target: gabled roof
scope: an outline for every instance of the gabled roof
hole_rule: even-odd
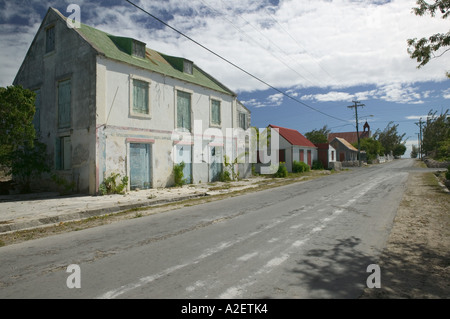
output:
[[[342,138],[338,137],[335,137],[332,142],[335,140],[339,141],[341,143],[347,148],[350,150],[354,151],[358,151],[355,147],[346,140]]]
[[[128,64],[151,71],[208,88],[217,91],[234,96],[236,96],[236,94],[193,63],[193,71],[192,75],[183,72],[183,61],[193,62],[183,58],[168,56],[146,47],[145,59],[135,57],[128,53],[129,49],[122,48],[121,44],[128,44],[132,41],[142,42],[131,38],[112,35],[81,23],[80,28],[73,28],[85,41],[89,43],[94,50],[99,54],[107,58]],[[52,10],[65,20],[68,20],[57,10],[51,7],[48,11]]]
[[[328,136],[328,141],[331,142],[334,138],[338,137],[344,139],[350,143],[352,144],[356,142],[357,142],[358,136],[357,132],[343,132],[339,133],[329,133]],[[370,137],[370,131],[362,131],[364,132],[359,132],[360,138],[366,138]]]
[[[290,144],[298,146],[304,146],[309,147],[316,148],[316,146],[304,136],[296,130],[292,129],[285,128],[273,125],[269,125],[269,127],[273,128],[277,128],[279,130],[279,134],[289,142]]]

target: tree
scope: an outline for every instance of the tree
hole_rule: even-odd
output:
[[[398,144],[396,145],[395,145],[393,150],[393,154],[395,157],[399,157],[401,156],[405,153],[407,148],[406,147],[404,144]]]
[[[406,40],[409,47],[407,51],[412,59],[416,59],[419,63],[418,68],[419,68],[425,65],[433,58],[439,57],[450,50],[450,48],[445,48],[450,46],[450,31],[446,33],[440,33],[434,34],[426,38],[419,39],[415,38]],[[437,12],[442,13],[442,19],[448,18],[450,14],[450,0],[435,0],[433,4],[430,4],[423,0],[417,0],[416,3],[419,7],[413,8],[413,12],[418,16],[422,16],[429,13],[433,17],[435,17]],[[450,78],[450,72],[446,72],[446,76]]]
[[[10,166],[13,152],[17,151],[21,147],[25,145],[32,147],[34,142],[35,134],[35,130],[32,122],[35,111],[35,93],[20,86],[10,86],[6,88],[0,87],[0,165]]]
[[[403,155],[406,150],[406,147],[402,147],[398,145],[404,145],[407,140],[403,141],[403,139],[406,134],[399,135],[397,131],[398,124],[393,125],[393,122],[389,122],[389,123],[383,131],[378,130],[374,133],[373,138],[380,142],[384,150],[384,154],[390,154],[392,151],[392,155],[399,156]]]
[[[20,147],[11,154],[11,173],[20,186],[21,193],[29,193],[32,189],[31,184],[32,180],[37,179],[44,173],[50,172],[50,167],[47,162],[46,144],[36,141],[31,146],[28,142],[26,145]]]
[[[327,125],[324,125],[323,128],[322,128],[318,130],[315,129],[309,132],[305,133],[305,137],[314,144],[327,143],[328,141],[328,135],[330,132],[330,131],[327,127]]]
[[[372,161],[377,158],[377,155],[383,155],[384,151],[383,147],[380,142],[370,137],[371,138],[367,138],[361,139],[360,144],[360,148],[361,150],[366,152],[367,160],[368,161]],[[354,143],[354,146],[357,147],[357,143]]]
[[[412,145],[412,149],[410,155],[411,158],[417,158],[418,156],[418,147],[416,145]]]
[[[423,134],[422,149],[425,154],[432,157],[436,159],[445,160],[450,159],[450,117],[448,114],[449,110],[447,109],[445,112],[438,116],[430,110],[425,124],[423,130]]]

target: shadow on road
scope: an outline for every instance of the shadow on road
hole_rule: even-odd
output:
[[[450,256],[448,252],[436,252],[421,244],[401,244],[397,247],[396,252],[383,253],[381,260],[365,254],[358,249],[362,241],[354,236],[346,239],[338,240],[332,249],[328,250],[318,249],[309,250],[301,261],[298,261],[298,267],[290,270],[298,280],[290,285],[295,286],[300,286],[309,292],[310,298],[337,298],[341,299],[358,298],[450,298],[450,283],[449,278]],[[366,281],[373,271],[367,271],[367,267],[372,264],[380,265],[381,288],[367,288]],[[435,271],[429,272],[431,262]],[[411,256],[420,259],[414,261]],[[444,279],[442,273],[446,274]]]

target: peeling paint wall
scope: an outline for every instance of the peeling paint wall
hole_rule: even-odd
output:
[[[226,129],[235,127],[233,123],[236,110],[235,97],[158,74],[98,56],[97,61],[97,156],[98,184],[113,172],[128,176],[130,172],[130,142],[143,143],[149,144],[151,149],[151,187],[165,187],[173,185],[174,148],[177,142],[172,134],[176,128],[176,121],[177,89],[191,94],[191,127],[192,139],[199,136],[208,143],[202,145],[208,145],[212,138],[209,133],[213,131],[210,124],[210,109],[211,99],[219,100],[221,104],[221,123],[219,127],[214,127],[226,137]],[[149,116],[138,116],[131,114],[132,103],[131,99],[133,79],[138,79],[149,83]],[[192,164],[192,175],[194,183],[209,181],[209,166],[207,162],[201,162]],[[208,154],[199,154],[192,146],[194,153],[193,157],[202,158]],[[223,139],[221,143],[225,146],[227,140]]]
[[[93,168],[95,161],[95,96],[96,92],[95,81],[96,63],[95,52],[78,34],[74,29],[68,28],[65,21],[53,10],[49,10],[48,14],[44,20],[33,41],[21,67],[18,72],[14,84],[33,90],[40,90],[41,95],[39,140],[46,144],[49,163],[53,169],[52,173],[64,179],[69,183],[75,182],[75,191],[81,193],[93,193],[90,183],[91,176],[94,172]],[[71,110],[69,127],[58,128],[58,84],[64,80],[70,80],[70,104]],[[60,169],[56,166],[57,148],[57,140],[62,137],[70,137],[71,146],[66,155],[72,166],[67,169]],[[46,53],[46,29],[53,27],[55,32],[55,49]],[[51,191],[57,187],[52,183],[49,175],[38,183]]]

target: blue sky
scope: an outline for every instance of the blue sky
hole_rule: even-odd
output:
[[[366,105],[358,111],[361,125],[367,120],[372,131],[383,130],[391,120],[398,125],[398,131],[408,138],[405,156],[409,156],[411,145],[417,143],[418,121],[421,116],[424,121],[430,110],[440,112],[450,108],[450,80],[446,79],[445,72],[450,70],[450,52],[430,61],[424,68],[416,69],[417,63],[408,57],[406,40],[449,31],[449,21],[430,16],[418,17],[411,12],[416,0],[203,0],[177,1],[173,0],[133,1],[148,11],[216,53],[277,89],[273,90],[139,11],[124,0],[102,1],[85,0],[51,1],[21,0],[16,1],[0,1],[0,86],[10,85],[47,10],[50,5],[68,17],[67,6],[72,3],[79,4],[81,11],[81,22],[113,34],[132,37],[145,42],[148,47],[170,55],[182,56],[190,59],[238,94],[238,98],[252,111],[252,126],[263,127],[271,124],[292,128],[304,133],[327,125],[334,132],[355,131],[354,110],[347,108],[355,99]],[[292,99],[276,91],[287,93]]]

